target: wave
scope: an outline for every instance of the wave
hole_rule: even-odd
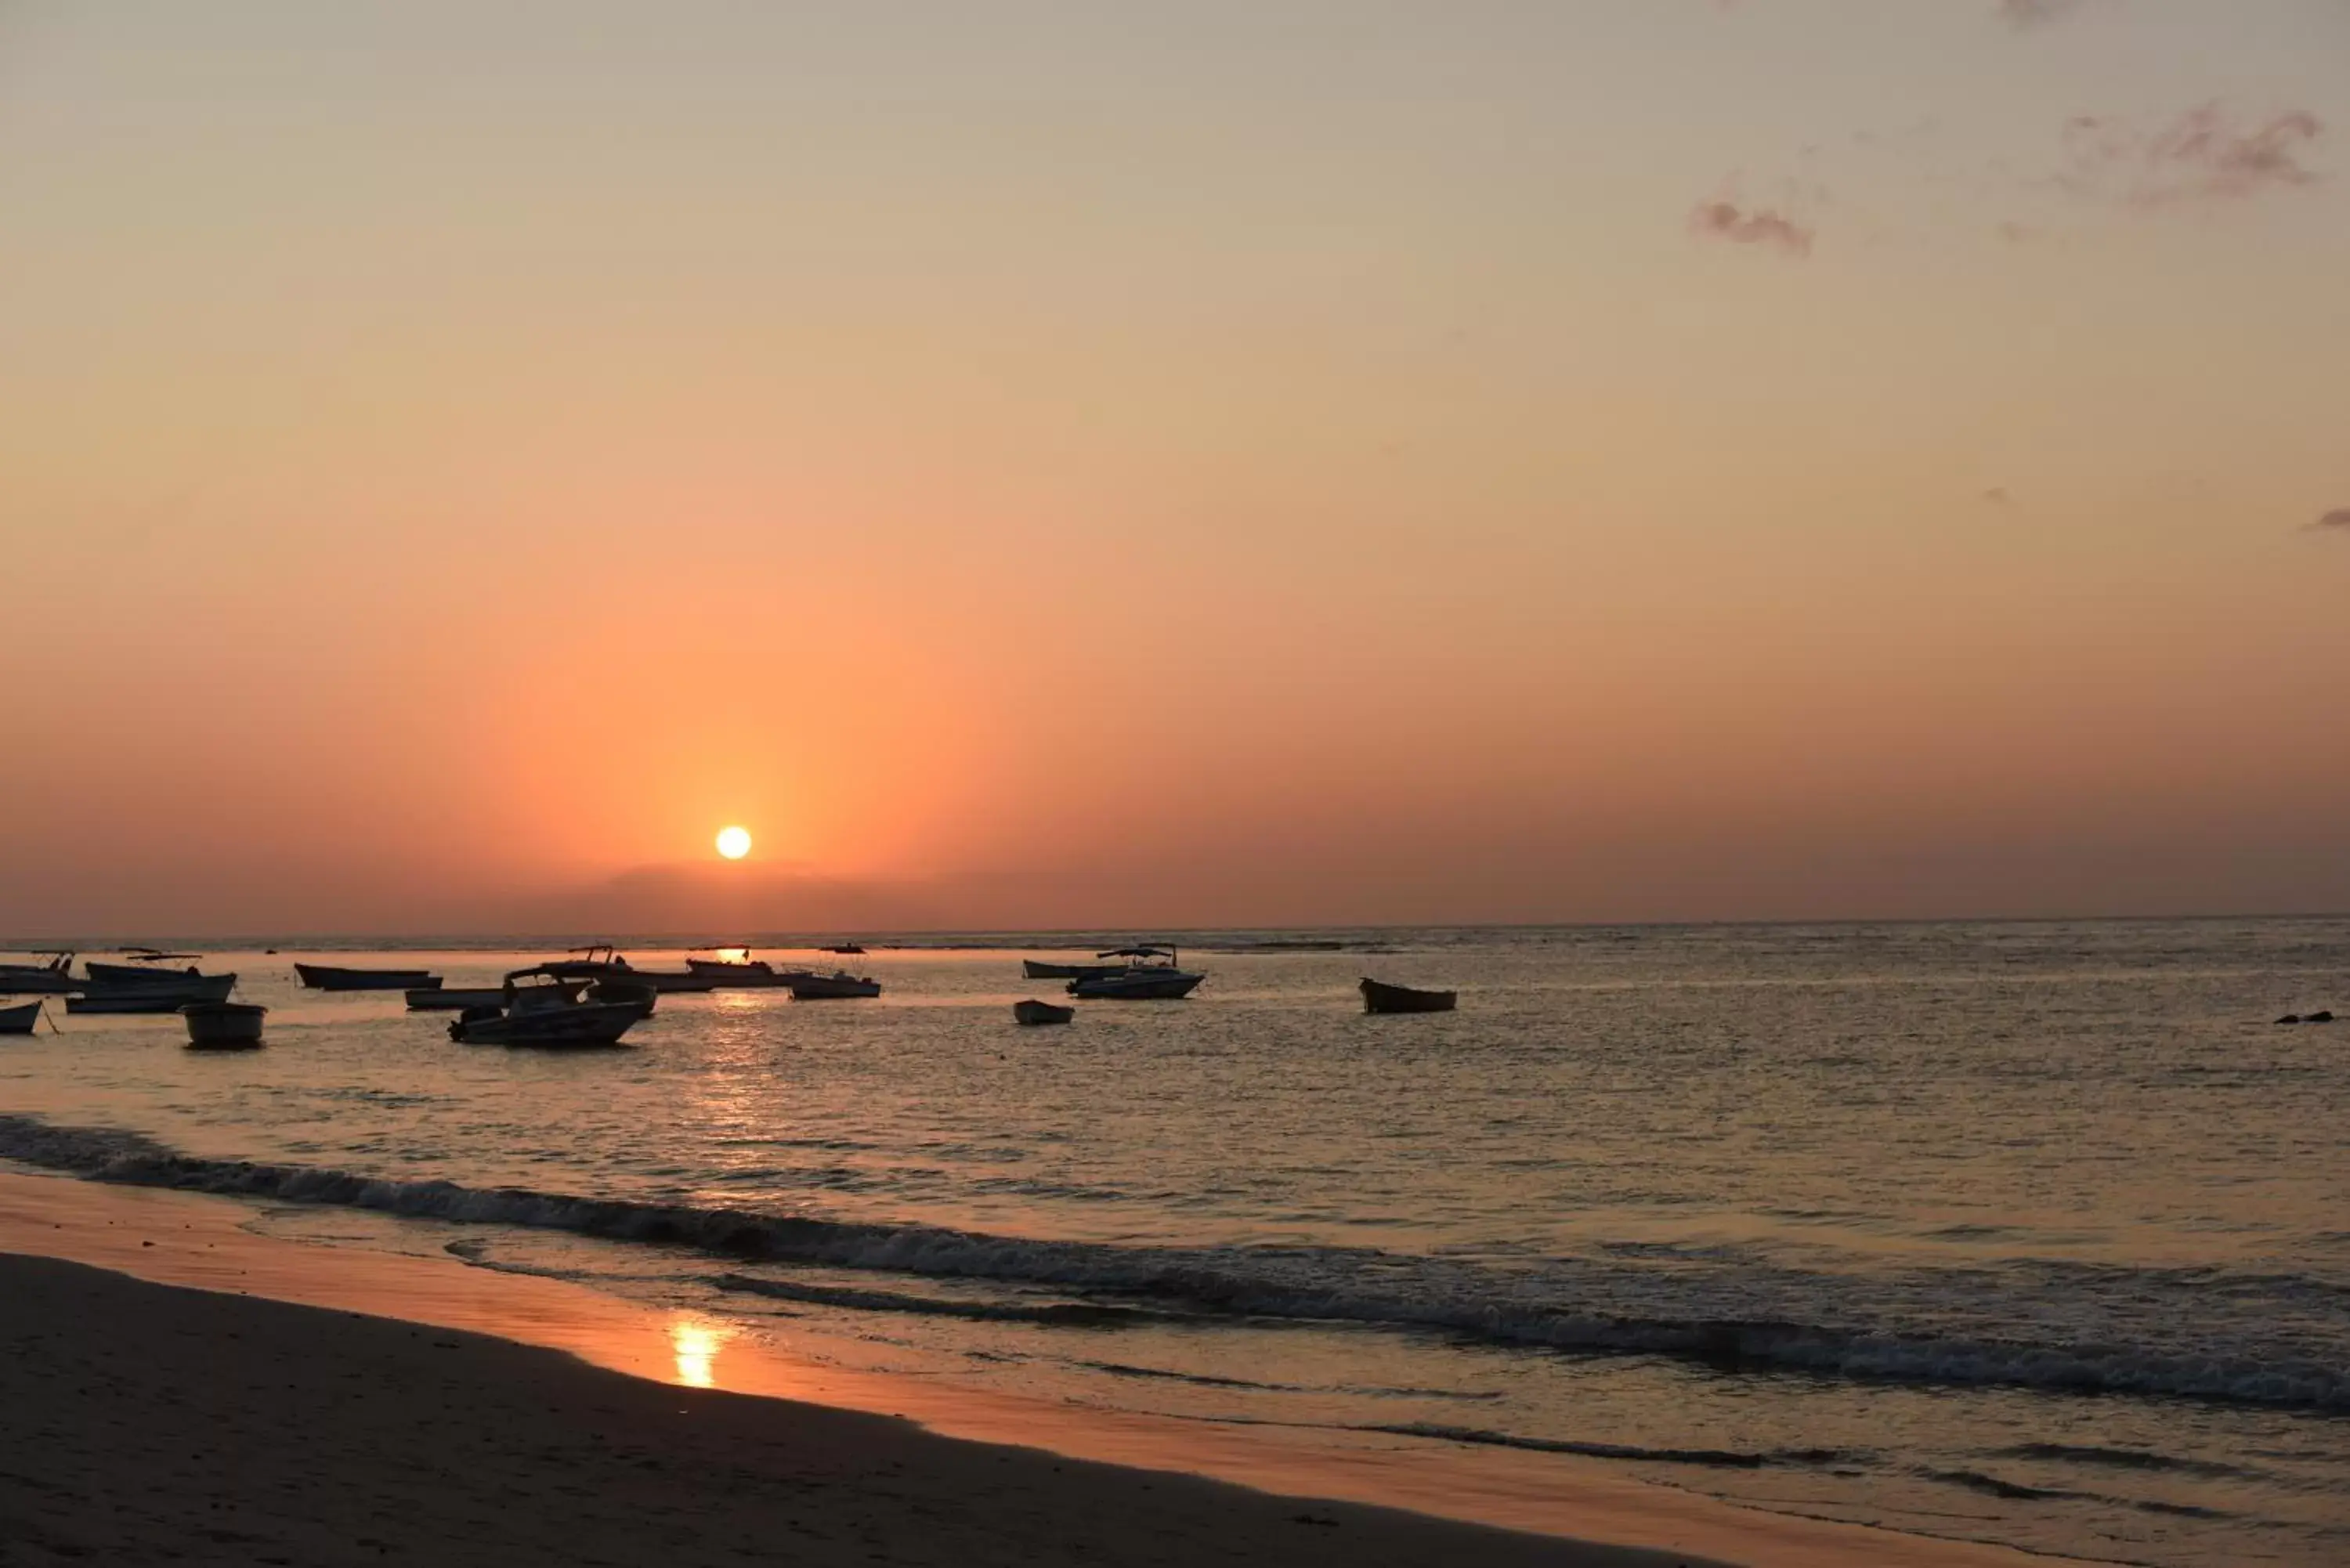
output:
[[[1759,1469],[1774,1466],[1821,1466],[1849,1461],[1850,1456],[1840,1450],[1816,1449],[1766,1452],[1698,1449],[1656,1448],[1585,1440],[1542,1438],[1432,1423],[1397,1423],[1349,1427],[1352,1430],[1604,1459],[1735,1469]]]
[[[1156,1247],[1040,1240],[919,1225],[870,1222],[381,1177],[321,1167],[197,1158],[123,1131],[54,1126],[32,1117],[0,1116],[0,1157],[108,1181],[300,1203],[348,1206],[411,1218],[554,1230],[613,1241],[670,1245],[747,1262],[810,1265],[1064,1291],[1119,1301],[983,1307],[894,1293],[848,1291],[735,1276],[735,1288],[837,1305],[979,1314],[1072,1326],[1105,1327],[1144,1321],[1209,1325],[1246,1319],[1265,1324],[1312,1323],[1415,1332],[1569,1353],[1668,1356],[1730,1372],[1785,1372],[1866,1380],[2198,1398],[2266,1406],[2350,1411],[2350,1369],[2307,1361],[2215,1354],[2178,1355],[2129,1345],[2043,1344],[1877,1331],[1772,1319],[1615,1314],[1443,1282],[1399,1278],[1391,1254],[1325,1249]]]

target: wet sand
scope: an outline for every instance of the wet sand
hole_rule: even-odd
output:
[[[1667,1564],[2017,1564],[2022,1554],[1753,1512],[1606,1474],[1600,1466],[1369,1443],[1337,1451],[1265,1433],[1083,1412],[795,1362],[769,1347],[721,1345],[696,1324],[557,1281],[496,1275],[449,1262],[258,1239],[236,1228],[244,1210],[222,1199],[5,1173],[0,1182],[0,1560],[5,1568],[53,1563],[901,1563]],[[1643,1542],[1652,1550],[1589,1544],[1590,1538]]]

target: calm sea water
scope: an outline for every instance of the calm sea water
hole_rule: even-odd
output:
[[[1310,933],[1342,950],[1298,950],[1299,933],[1208,933],[1185,950],[1210,981],[1185,1003],[1088,1003],[1069,1029],[1015,1028],[1023,938],[874,948],[879,1001],[796,1004],[778,992],[669,997],[624,1052],[565,1055],[458,1046],[398,999],[300,992],[285,954],[213,952],[272,1012],[269,1051],[225,1057],[178,1051],[176,1020],[68,1018],[65,1034],[0,1043],[0,1155],[101,1177],[248,1194],[260,1229],[569,1276],[930,1374],[1201,1419],[1380,1429],[1428,1441],[1600,1455],[1647,1477],[1769,1508],[2113,1561],[2171,1564],[2350,1562],[2350,920],[2273,920]],[[1352,990],[1358,974],[1461,988],[1454,1015],[1367,1018]],[[428,952],[452,983],[483,983],[546,949]],[[2346,1022],[2282,1028],[2272,1019],[2323,1006]]]

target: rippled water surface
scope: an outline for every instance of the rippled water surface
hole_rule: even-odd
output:
[[[1647,1476],[1768,1507],[2131,1563],[2350,1562],[2350,1023],[2278,1026],[2275,1016],[2328,1007],[2350,1019],[2350,920],[1312,933],[1340,950],[1284,947],[1301,933],[1211,933],[1184,955],[1211,978],[1188,1002],[1086,1004],[1070,1028],[1018,1029],[1008,1004],[1031,993],[1009,939],[882,948],[858,962],[886,983],[879,1001],[795,1004],[782,992],[669,997],[622,1052],[556,1055],[462,1046],[390,998],[300,992],[286,954],[212,953],[270,1013],[268,1051],[224,1057],[177,1051],[177,1021],[72,1017],[61,1033],[0,1044],[0,1154],[91,1174],[248,1193],[285,1234],[454,1252],[482,1266],[544,1270],[907,1360],[928,1373],[1192,1417],[1350,1427],[1613,1458]],[[1358,974],[1461,989],[1456,1014],[1366,1018],[1352,987]],[[400,956],[471,984],[539,955],[468,950]]]

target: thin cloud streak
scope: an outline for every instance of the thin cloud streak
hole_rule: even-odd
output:
[[[1998,0],[1995,9],[2000,20],[2015,28],[2025,29],[2043,26],[2060,19],[2080,9],[2085,0]]]
[[[2064,138],[2067,164],[2058,182],[2076,195],[2146,207],[2249,199],[2272,190],[2305,187],[2324,178],[2303,161],[2325,136],[2324,121],[2308,110],[2291,110],[2250,127],[2240,122],[2220,104],[2202,104],[2153,132],[2099,116],[2078,116],[2066,124]]]
[[[1701,202],[1690,213],[1689,226],[1693,234],[1728,243],[1775,248],[1794,256],[1809,256],[1814,231],[1768,207],[1756,207],[1750,211],[1725,198]]]
[[[2350,535],[2350,507],[2342,507],[2330,510],[2307,525],[2305,531],[2317,532],[2329,532]]]

